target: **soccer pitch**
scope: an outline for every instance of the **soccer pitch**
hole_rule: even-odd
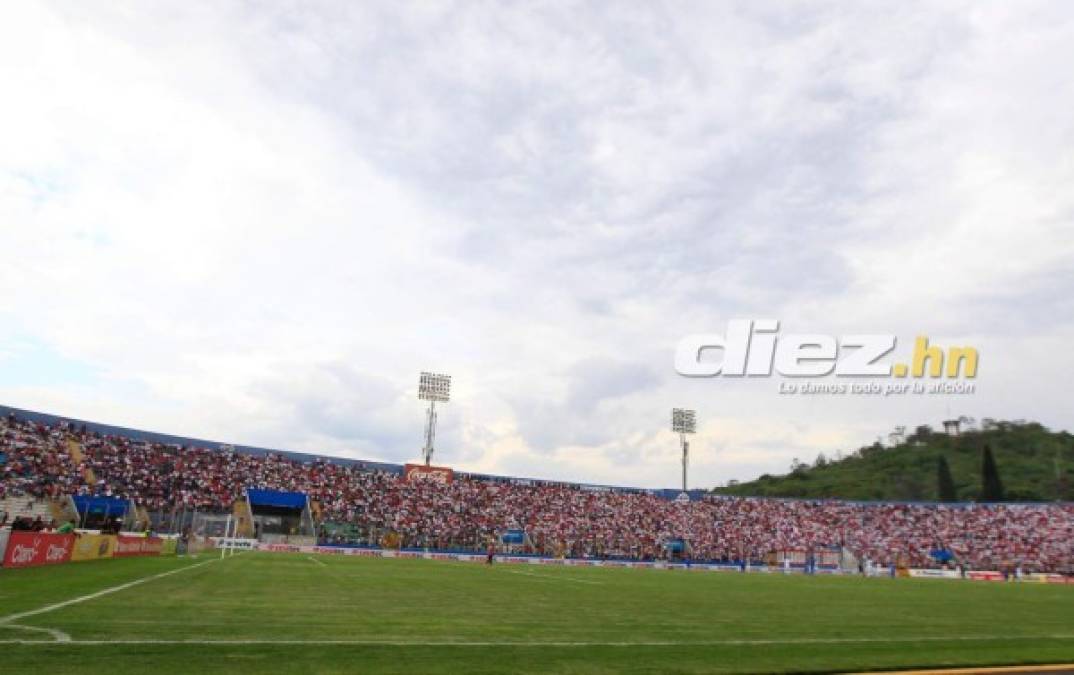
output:
[[[877,579],[494,564],[261,553],[246,553],[227,558],[139,558],[0,571],[0,672],[295,672],[822,672],[927,666],[1074,662],[1074,587],[907,579]]]

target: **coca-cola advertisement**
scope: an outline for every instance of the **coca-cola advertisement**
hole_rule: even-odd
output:
[[[448,484],[452,482],[453,478],[453,469],[446,467],[427,466],[418,464],[405,464],[405,476],[408,481],[428,481],[443,484]]]
[[[3,567],[26,567],[65,563],[70,560],[76,536],[72,534],[59,534],[36,532],[13,531],[10,535],[4,556]]]

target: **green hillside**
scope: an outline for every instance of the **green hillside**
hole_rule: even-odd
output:
[[[1074,500],[1074,436],[1067,432],[1053,432],[1037,423],[984,420],[980,430],[968,431],[955,438],[920,426],[901,443],[890,448],[878,443],[862,448],[841,459],[828,459],[821,454],[813,464],[795,463],[790,473],[778,476],[764,475],[757,480],[717,488],[714,492],[727,495],[817,498],[838,498],[854,500],[939,500],[938,467],[941,456],[947,460],[954,486],[954,498],[960,501],[974,501],[982,498],[982,449],[987,445],[992,450],[1006,501],[1033,501]]]

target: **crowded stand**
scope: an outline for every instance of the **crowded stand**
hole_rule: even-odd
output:
[[[346,526],[347,536],[338,540],[381,545],[389,535],[397,546],[479,550],[507,530],[525,531],[524,552],[560,556],[653,560],[667,555],[666,542],[680,539],[689,559],[712,561],[764,560],[776,552],[821,550],[838,547],[865,561],[926,567],[955,563],[979,570],[1015,565],[1027,571],[1070,571],[1074,565],[1074,504],[901,504],[737,498],[708,495],[687,501],[668,500],[661,491],[630,490],[525,480],[491,479],[458,474],[451,481],[407,480],[405,474],[354,463],[173,445],[97,433],[61,423],[50,426],[9,416],[0,427],[0,452],[6,459],[0,467],[0,496],[54,497],[63,494],[120,497],[152,511],[183,509],[225,512],[251,488],[306,493],[315,504],[321,525]],[[81,449],[76,463],[68,449],[68,438]],[[945,561],[936,560],[937,549],[950,553]]]
[[[68,454],[67,439],[71,430],[65,423],[51,426],[8,417],[0,427],[0,454],[3,458],[0,468],[0,498],[29,496],[36,497],[52,497],[70,493],[82,484]]]

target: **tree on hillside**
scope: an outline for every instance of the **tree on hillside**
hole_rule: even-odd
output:
[[[944,502],[953,502],[957,500],[957,492],[948,463],[945,456],[941,455],[938,460],[937,472],[938,488],[938,500]]]
[[[1053,459],[1053,463],[1055,478],[1055,498],[1057,501],[1070,499],[1074,494],[1074,489],[1066,472],[1063,468],[1061,458],[1061,451],[1057,449]]]
[[[1004,491],[997,467],[990,447],[986,444],[983,448],[982,455],[982,487],[980,497],[980,501],[987,502],[999,502],[1004,501]]]
[[[922,476],[908,472],[900,475],[893,480],[895,489],[894,498],[901,500],[916,501],[922,501],[926,498],[927,492],[927,481],[923,480]]]
[[[911,443],[920,442],[927,442],[934,432],[930,425],[918,425],[914,431],[906,440]]]
[[[889,448],[878,444],[863,446],[840,461],[825,448],[824,457],[827,466],[817,468],[815,459],[804,463],[801,454],[785,473],[718,489],[719,493],[731,495],[812,498],[836,497],[853,500],[881,500],[948,499],[940,490],[939,457],[943,455],[954,480],[956,500],[1002,499],[1006,503],[1017,501],[1074,500],[1074,433],[1052,431],[1035,423],[1022,424],[990,420],[990,430],[967,431],[958,438],[934,432],[926,441],[914,444],[905,443]],[[999,496],[993,479],[986,481],[984,447],[987,443],[992,455],[990,475],[1000,474]],[[986,489],[985,481],[994,486]],[[905,433],[915,430],[911,425]]]

